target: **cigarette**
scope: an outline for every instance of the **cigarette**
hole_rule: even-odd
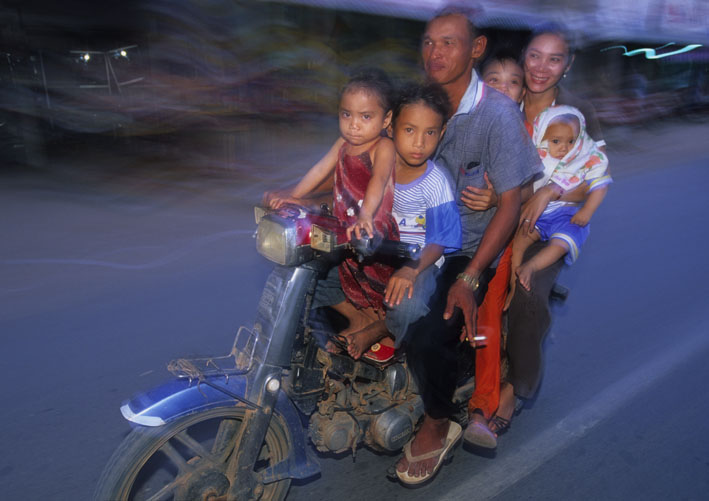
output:
[[[475,336],[474,338],[473,336],[473,341],[479,341],[486,340],[486,336]]]

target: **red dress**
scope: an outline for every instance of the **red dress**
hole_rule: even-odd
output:
[[[370,150],[357,155],[345,155],[346,144],[340,149],[334,178],[333,207],[333,215],[348,227],[356,222],[372,173],[372,166],[370,152],[378,142]],[[382,310],[384,290],[389,279],[394,271],[393,267],[367,258],[361,263],[349,256],[339,267],[339,274],[342,288],[347,299],[359,309],[370,307],[376,310]],[[392,215],[394,195],[393,173],[385,188],[382,201],[373,219],[373,224],[376,231],[386,239],[399,240],[398,226]]]

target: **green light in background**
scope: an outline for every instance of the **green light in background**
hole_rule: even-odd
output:
[[[660,50],[669,46],[675,45],[674,41],[669,43],[655,49],[649,48],[645,48],[628,51],[626,46],[621,45],[608,47],[608,48],[601,49],[601,52],[613,49],[623,49],[624,51],[623,56],[631,57],[640,54],[645,54],[646,59],[659,59],[671,56],[688,52],[702,46],[702,44],[689,44],[682,48],[670,52],[666,52],[661,54],[657,54],[656,50]]]

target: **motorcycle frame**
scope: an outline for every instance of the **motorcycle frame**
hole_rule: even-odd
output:
[[[319,462],[307,444],[307,436],[298,411],[285,392],[282,383],[284,370],[290,368],[292,352],[307,294],[318,272],[317,260],[298,267],[276,266],[267,279],[260,299],[253,330],[257,337],[250,367],[244,374],[209,371],[197,378],[185,378],[173,380],[133,397],[122,405],[121,412],[130,422],[144,426],[160,426],[185,416],[218,407],[245,406],[246,410],[240,433],[234,444],[237,454],[232,454],[227,465],[227,475],[231,482],[229,497],[233,499],[247,498],[245,494],[252,491],[257,482],[270,483],[286,478],[303,479],[320,473]],[[290,444],[288,455],[284,460],[259,473],[259,477],[239,473],[252,471],[274,412],[286,424]]]

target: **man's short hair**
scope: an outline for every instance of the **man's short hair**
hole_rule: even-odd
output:
[[[477,37],[482,34],[475,24],[475,19],[479,17],[482,9],[462,3],[451,2],[446,5],[435,13],[428,23],[429,23],[436,19],[453,15],[460,15],[466,19],[471,42]]]

